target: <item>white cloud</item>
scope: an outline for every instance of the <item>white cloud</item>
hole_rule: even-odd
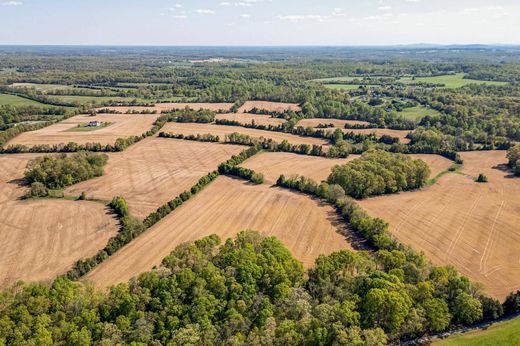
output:
[[[3,6],[19,6],[23,5],[23,2],[19,1],[9,1],[5,2],[1,2],[0,5]]]
[[[311,20],[322,21],[327,18],[323,16],[319,15],[312,15],[309,14],[305,15],[292,15],[278,16],[278,19],[288,21],[294,22],[298,22],[306,20]]]
[[[176,8],[181,8],[184,6],[182,4],[178,4],[178,3],[173,6]]]
[[[178,19],[186,19],[189,17],[186,15],[174,15],[173,18]]]
[[[378,10],[383,11],[387,11],[392,10],[392,6],[386,5],[384,6],[382,6],[378,7]]]
[[[231,3],[229,2],[220,2],[219,5],[222,6],[231,6]]]
[[[246,18],[246,19],[251,17],[251,15],[249,14],[243,13],[245,14],[240,14],[241,19],[242,18]]]
[[[210,9],[197,9],[195,12],[202,15],[214,15],[215,13],[216,12]]]

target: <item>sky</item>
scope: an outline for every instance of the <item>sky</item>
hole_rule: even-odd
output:
[[[421,43],[446,44],[520,44],[520,0],[312,0],[119,0],[0,0],[0,44],[125,45],[387,45]]]

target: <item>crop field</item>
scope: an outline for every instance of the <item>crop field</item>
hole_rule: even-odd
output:
[[[77,260],[94,255],[98,250],[104,247],[107,242],[117,231],[116,220],[109,215],[105,206],[98,203],[48,199],[34,200],[20,200],[26,189],[16,183],[23,177],[23,173],[28,162],[38,155],[31,154],[27,155],[0,155],[0,236],[2,240],[0,244],[0,287],[6,287],[19,280],[34,281],[49,281],[68,270]]]
[[[463,152],[464,166],[460,174],[454,173],[446,174],[435,184],[422,190],[360,201],[361,206],[371,214],[387,220],[390,224],[390,230],[402,241],[425,253],[435,264],[444,265],[451,264],[474,281],[483,283],[488,294],[502,300],[510,291],[520,288],[520,230],[518,226],[520,222],[520,185],[503,166],[506,160],[504,151]],[[489,178],[489,182],[480,184],[472,180],[480,173],[484,173]]]
[[[234,126],[229,126],[210,124],[180,123],[167,123],[162,130],[164,132],[187,135],[208,134],[218,135],[223,142],[225,136],[235,132],[238,133],[248,135],[254,138],[270,138],[277,142],[288,141],[292,144],[306,144],[313,145],[313,144],[326,146],[330,143],[322,139],[317,138],[300,136],[279,132],[253,129]]]
[[[131,214],[142,219],[195,184],[199,178],[216,169],[220,163],[245,149],[243,146],[229,145],[214,143],[204,143],[153,137],[141,141],[123,152],[109,154],[109,159],[103,176],[76,184],[66,189],[66,194],[78,196],[83,192],[90,198],[109,200],[114,196],[123,196],[129,203]]]
[[[348,232],[338,220],[337,214],[330,206],[326,206],[306,196],[266,185],[252,185],[243,181],[224,177],[220,177],[195,197],[105,261],[86,276],[84,280],[94,282],[96,286],[106,287],[129,279],[160,264],[163,258],[169,254],[177,245],[213,234],[217,234],[224,240],[235,235],[241,230],[252,229],[269,236],[276,236],[289,248],[295,257],[309,267],[319,255],[326,254],[343,249],[351,249],[348,239]]]
[[[332,124],[336,127],[343,129],[346,124],[353,125],[369,125],[370,123],[365,121],[353,120],[332,119],[320,118],[313,118],[311,119],[306,119],[300,120],[297,124],[297,126],[310,127],[316,127],[322,124]]]
[[[427,163],[429,167],[431,172],[430,177],[435,177],[439,174],[449,169],[454,163],[454,162],[442,156],[433,154],[409,154],[414,159],[418,159],[422,160]]]
[[[375,133],[376,136],[379,137],[386,135],[399,138],[400,142],[406,144],[410,142],[410,139],[406,138],[407,134],[411,131],[403,130],[398,130],[379,128],[375,128],[377,129],[346,129],[342,130],[346,133],[351,132],[362,134],[370,134]]]
[[[466,79],[464,79],[464,73],[457,73],[459,74],[447,75],[436,76],[430,77],[417,77],[413,80],[412,77],[405,77],[400,79],[399,82],[407,84],[414,83],[424,83],[439,84],[443,84],[446,89],[459,88],[469,84],[497,85],[506,85],[507,83],[503,82],[489,81]]]
[[[336,165],[340,165],[359,157],[358,155],[351,155],[346,159],[333,159],[318,157],[308,156],[290,153],[276,152],[265,152],[256,155],[245,162],[242,166],[264,174],[266,183],[274,184],[280,175],[283,174],[287,177],[294,175],[300,175],[311,178],[318,182],[326,180],[330,173],[332,168]]]
[[[301,107],[297,104],[293,103],[269,102],[270,101],[247,101],[238,109],[238,113],[245,113],[249,112],[253,109],[256,108],[260,110],[266,110],[272,112],[283,112],[288,110],[292,110],[296,112],[301,111]]]
[[[108,109],[121,112],[123,113],[135,111],[137,112],[146,111],[155,111],[158,113],[165,112],[173,110],[178,110],[183,109],[187,107],[195,110],[204,109],[208,109],[214,111],[229,111],[233,104],[231,103],[158,103],[153,106],[122,106],[102,107],[98,109]]]
[[[360,89],[359,88],[364,85],[358,84],[338,84],[334,83],[336,84],[323,84],[325,88],[336,90],[341,90],[345,91],[354,90]]]
[[[45,105],[39,102],[25,98],[13,95],[7,94],[0,94],[0,106],[5,105],[18,105],[29,106],[33,105],[34,106],[45,106]]]
[[[47,127],[34,131],[23,133],[9,141],[6,145],[14,145],[19,144],[29,146],[46,144],[50,145],[73,142],[80,144],[91,143],[114,144],[117,139],[136,135],[140,135],[151,128],[158,115],[141,115],[99,114],[95,116],[80,115],[72,117]],[[79,132],[70,130],[91,121],[100,121],[104,123],[111,123],[111,126],[105,126],[94,131],[87,131]]]
[[[276,118],[269,115],[260,114],[240,113],[230,113],[228,114],[219,114],[214,117],[218,120],[223,120],[236,121],[242,124],[252,124],[253,122],[257,125],[272,125],[276,126],[285,123],[286,119]]]

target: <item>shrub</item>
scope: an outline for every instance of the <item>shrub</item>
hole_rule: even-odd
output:
[[[263,184],[264,182],[264,176],[263,174],[258,172],[254,172],[251,177],[250,180],[255,184]]]
[[[488,182],[488,179],[486,175],[482,173],[480,173],[476,180],[476,182],[480,183],[484,183]]]
[[[44,184],[43,184],[39,182],[33,182],[31,185],[30,189],[26,192],[25,197],[26,198],[43,197],[47,197],[48,195],[48,191]]]

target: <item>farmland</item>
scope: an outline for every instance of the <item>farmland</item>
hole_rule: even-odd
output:
[[[276,126],[285,123],[285,119],[276,118],[269,115],[258,114],[240,113],[230,113],[228,114],[219,114],[215,116],[216,120],[222,120],[235,121],[244,124],[267,125],[265,126],[271,125]]]
[[[353,120],[330,119],[322,118],[316,118],[312,119],[306,119],[300,120],[297,124],[297,126],[309,127],[316,127],[320,125],[325,125],[331,124],[338,128],[344,128],[346,124],[353,125],[369,125],[370,123],[365,121]]]
[[[470,152],[461,154],[465,162],[461,174],[447,174],[432,186],[420,191],[370,199],[360,202],[361,206],[373,215],[381,217],[390,222],[390,230],[403,242],[425,252],[434,263],[441,265],[450,264],[474,280],[483,283],[488,293],[495,297],[502,299],[512,290],[520,286],[520,260],[518,256],[518,246],[520,238],[520,215],[518,211],[520,207],[520,201],[517,197],[520,192],[520,186],[516,180],[509,177],[510,173],[499,168],[506,162],[504,151],[495,152]],[[489,182],[485,184],[474,183],[473,179],[481,172],[489,176]]]
[[[170,133],[187,135],[208,134],[208,133],[219,136],[223,140],[225,136],[234,133],[238,133],[248,135],[254,138],[260,138],[260,137],[273,139],[274,141],[281,142],[285,140],[289,141],[292,144],[306,144],[313,145],[313,144],[326,146],[328,142],[322,139],[309,137],[298,136],[286,133],[254,129],[231,126],[208,124],[176,123],[168,123],[163,127],[162,131]]]
[[[5,94],[0,94],[0,106],[3,105],[27,105],[42,106],[44,105],[36,101],[21,97],[13,95]]]
[[[399,82],[404,83],[421,83],[438,84],[444,87],[449,89],[458,88],[465,86],[469,84],[494,85],[503,85],[506,83],[500,82],[489,81],[466,79],[463,73],[458,73],[451,75],[444,75],[428,77],[415,77],[413,80],[412,77],[405,77],[400,79]]]
[[[246,113],[256,108],[258,110],[265,110],[271,112],[283,112],[288,110],[297,111],[302,110],[298,104],[290,103],[273,102],[265,101],[246,101],[238,110],[239,113]]]
[[[274,152],[275,153],[262,153],[257,155],[244,163],[243,166],[244,167],[263,173],[267,183],[274,184],[281,174],[288,176],[295,175],[302,175],[318,181],[326,180],[333,166],[343,164],[359,156],[351,155],[346,159],[332,159],[299,155],[298,154]]]
[[[116,139],[121,138],[140,135],[151,128],[158,115],[126,115],[101,114],[94,116],[89,116],[83,115],[75,116],[39,130],[24,133],[14,138],[7,145],[15,145],[19,144],[28,146],[39,145],[45,145],[66,144],[70,142],[74,142],[78,144],[93,143],[99,143],[103,145],[115,143]],[[92,121],[99,121],[103,123],[111,123],[111,125],[98,128],[94,131],[81,132],[79,131],[70,131],[79,125],[83,125]]]
[[[240,146],[209,143],[202,143],[156,138],[148,138],[120,153],[110,153],[108,163],[105,169],[105,174],[101,177],[83,182],[70,187],[66,190],[66,194],[78,196],[84,191],[89,198],[109,200],[114,196],[122,196],[129,202],[131,214],[142,219],[156,209],[196,183],[199,178],[209,172],[217,169],[217,165],[245,148]]]
[[[233,236],[243,229],[253,229],[270,236],[276,236],[288,247],[295,256],[307,266],[311,265],[316,257],[321,254],[326,254],[342,249],[352,248],[342,233],[349,233],[336,222],[337,216],[331,207],[321,205],[305,196],[263,185],[259,186],[252,186],[244,182],[225,177],[220,177],[191,201],[113,256],[86,276],[84,280],[94,282],[97,286],[106,287],[113,284],[126,281],[132,277],[155,266],[178,245],[184,242],[195,240],[208,235],[216,234],[225,239]]]
[[[120,106],[102,107],[98,109],[107,109],[119,112],[124,113],[135,111],[135,112],[150,111],[155,111],[159,113],[172,110],[178,110],[183,109],[187,107],[195,110],[202,109],[207,109],[215,111],[227,111],[231,108],[233,104],[229,103],[157,103],[151,106]]]
[[[79,259],[94,255],[117,232],[116,221],[108,212],[104,205],[90,202],[77,202],[62,200],[19,200],[26,189],[17,185],[18,180],[23,178],[23,172],[27,163],[36,155],[0,156],[0,189],[2,193],[0,199],[0,235],[2,239],[0,246],[0,287],[4,288],[13,284],[18,280],[37,281],[51,281],[58,275],[63,274]]]

